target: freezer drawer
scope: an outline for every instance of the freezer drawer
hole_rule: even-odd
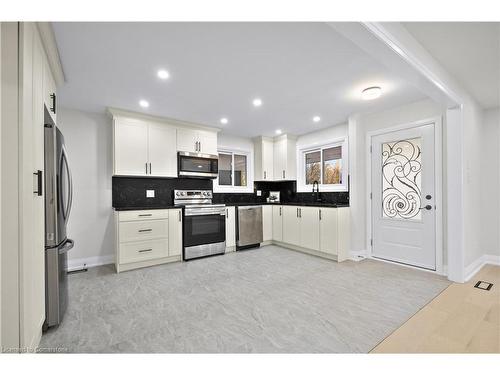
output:
[[[261,206],[243,206],[238,208],[238,236],[237,247],[245,247],[253,245],[259,245],[263,240],[263,231],[262,222],[263,218]]]

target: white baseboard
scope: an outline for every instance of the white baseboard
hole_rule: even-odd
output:
[[[100,256],[85,258],[72,259],[68,259],[68,270],[71,271],[81,269],[85,266],[89,268],[103,265],[112,264],[115,262],[115,255],[103,255],[105,256]]]
[[[466,267],[465,272],[465,283],[471,279],[481,270],[483,266],[487,264],[500,265],[500,256],[496,255],[491,255],[485,254],[480,257],[473,262],[468,266]]]

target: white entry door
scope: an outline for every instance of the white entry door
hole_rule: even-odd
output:
[[[435,148],[434,123],[413,128],[386,133],[372,137],[372,256],[383,259],[402,263],[432,270],[436,270],[435,181]]]

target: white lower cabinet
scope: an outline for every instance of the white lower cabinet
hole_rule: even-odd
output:
[[[182,252],[182,244],[183,246],[182,237],[182,209],[169,209],[168,212],[168,217],[169,239],[169,256],[181,256]]]
[[[299,211],[299,207],[293,206],[283,206],[283,242],[291,244],[296,246],[300,246],[300,226]]]
[[[163,210],[147,210],[115,211],[115,217],[116,239],[116,253],[115,266],[117,272],[181,260],[182,244],[182,213],[180,209],[168,209]]]
[[[310,250],[314,251],[314,254],[321,255],[328,257],[334,256],[340,262],[349,258],[350,238],[350,226],[349,222],[350,218],[349,207],[336,208],[322,207],[286,206],[275,206],[273,209],[273,240],[294,246],[299,249]],[[282,211],[282,215],[278,214]]]
[[[231,207],[226,207],[226,251],[234,251],[236,244],[236,230],[235,226],[236,222],[235,217],[235,213],[236,211],[234,206],[229,206]]]
[[[337,255],[338,247],[338,227],[337,208],[319,208],[319,219],[320,251],[332,255]]]
[[[263,229],[263,241],[265,242],[270,241],[272,240],[273,232],[273,207],[268,205],[264,205],[263,207],[262,205],[262,211],[263,219],[262,217]]]
[[[275,241],[279,241],[279,242],[283,241],[283,206],[272,206],[272,240]]]
[[[315,207],[299,207],[300,236],[300,246],[306,248],[318,251],[320,248],[320,243],[319,208]]]

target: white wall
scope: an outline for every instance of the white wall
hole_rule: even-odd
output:
[[[302,135],[297,138],[297,148],[299,149],[304,146],[318,144],[322,144],[330,142],[330,141],[340,139],[348,136],[348,123],[343,123],[341,124],[335,125],[327,128],[309,133]]]
[[[500,256],[500,221],[499,217],[500,207],[499,193],[500,189],[500,108],[483,111],[483,124],[481,134],[481,140],[479,160],[481,170],[480,189],[480,195],[481,229],[480,234],[481,242],[480,244],[483,254],[496,256]]]
[[[444,110],[441,106],[430,100],[424,100],[402,106],[386,111],[364,115],[358,115],[352,116],[349,120],[349,138],[351,185],[350,197],[351,211],[351,251],[354,253],[362,253],[368,251],[367,236],[367,207],[366,200],[369,193],[368,189],[369,183],[366,179],[366,165],[368,146],[366,138],[368,132],[391,127],[439,116],[443,116]]]
[[[81,268],[84,263],[89,266],[114,262],[114,234],[112,200],[112,119],[104,114],[85,113],[81,111],[64,108],[59,108],[57,120],[58,126],[64,135],[73,177],[74,192],[72,210],[68,226],[68,236],[75,240],[75,246],[69,253],[69,269]]]

